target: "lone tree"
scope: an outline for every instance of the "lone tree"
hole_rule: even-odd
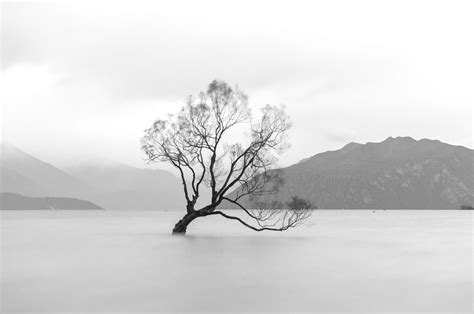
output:
[[[233,89],[223,81],[214,80],[208,87],[207,92],[201,92],[198,97],[189,96],[184,107],[176,114],[170,116],[165,120],[156,120],[150,128],[146,129],[142,142],[142,148],[149,162],[167,162],[179,171],[186,203],[186,215],[174,226],[173,234],[184,234],[189,224],[198,217],[217,215],[240,222],[243,225],[256,231],[270,230],[281,231],[300,225],[302,221],[310,216],[311,212],[306,206],[282,209],[279,202],[264,203],[258,200],[261,196],[274,194],[282,183],[279,171],[272,169],[278,157],[288,146],[286,142],[286,134],[291,125],[289,118],[282,107],[266,105],[261,110],[261,114],[258,119],[252,119],[247,96],[237,88]],[[223,202],[242,210],[248,219],[232,215],[217,209]],[[203,184],[208,187],[211,194],[207,205],[200,208],[195,208]],[[246,127],[247,139],[239,143],[229,141],[236,135],[230,136],[231,130],[238,130]],[[251,208],[247,208],[246,203],[252,203]]]

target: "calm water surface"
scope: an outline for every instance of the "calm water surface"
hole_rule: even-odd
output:
[[[258,233],[245,229],[235,222],[212,216],[196,220],[185,237],[172,237],[169,231],[183,213],[131,211],[1,211],[1,312],[176,312],[300,312],[422,312],[473,313],[473,211],[330,211],[318,210],[304,227],[282,233]]]

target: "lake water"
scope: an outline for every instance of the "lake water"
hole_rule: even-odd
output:
[[[132,312],[289,312],[420,312],[473,313],[473,211],[333,211],[317,210],[305,226],[282,233],[257,233],[220,217],[208,217],[197,220],[189,227],[187,236],[170,236],[171,227],[183,213],[176,212],[108,211],[1,211],[1,312]]]

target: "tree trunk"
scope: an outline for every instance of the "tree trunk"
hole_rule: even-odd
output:
[[[199,216],[196,212],[188,212],[182,219],[177,222],[173,229],[172,233],[175,234],[179,234],[184,235],[186,232],[187,226],[195,219]]]

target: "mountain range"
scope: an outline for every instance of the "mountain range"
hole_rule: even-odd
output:
[[[10,192],[32,197],[63,197],[78,198],[90,201],[106,209],[137,209],[150,210],[181,209],[185,207],[184,197],[181,192],[182,186],[178,178],[166,170],[141,169],[111,161],[98,161],[98,160],[83,162],[67,169],[60,169],[33,156],[7,143],[2,143],[0,158],[0,192]]]
[[[1,179],[0,184],[0,192],[10,192],[17,193],[29,196],[49,196],[72,197],[82,196],[87,190],[87,186],[81,181],[69,174],[23,151],[8,143],[1,143],[0,166]]]
[[[302,160],[298,163],[282,169],[281,174],[285,182],[271,199],[283,202],[295,195],[306,199],[319,208],[336,209],[334,208],[351,209],[459,209],[462,205],[474,205],[474,151],[465,147],[451,145],[435,140],[422,139],[417,141],[409,137],[390,137],[382,142],[362,144],[350,143],[338,150],[321,153]]]
[[[113,209],[173,210],[185,208],[185,200],[182,191],[182,185],[180,180],[176,176],[169,172],[164,170],[142,169],[136,168],[119,162],[107,160],[90,160],[71,167],[64,169],[70,174],[82,181],[91,189],[87,197],[102,205],[106,208]]]
[[[72,198],[44,197],[29,197],[14,193],[0,193],[0,204],[2,209],[15,210],[43,210],[47,209],[52,210],[102,210],[104,209],[91,202],[83,200]]]
[[[302,160],[296,164],[280,169],[284,182],[279,191],[272,199],[284,202],[293,195],[307,199],[318,208],[385,209],[459,209],[462,205],[472,206],[474,202],[474,151],[465,147],[452,145],[429,139],[415,140],[409,137],[391,137],[379,143],[350,143],[338,150],[324,152]],[[182,210],[186,207],[179,178],[166,170],[141,169],[117,162],[104,160],[89,160],[65,169],[60,169],[33,156],[9,144],[3,143],[1,147],[0,164],[0,192],[16,193],[31,197],[59,197],[78,198],[90,201],[106,209]]]

